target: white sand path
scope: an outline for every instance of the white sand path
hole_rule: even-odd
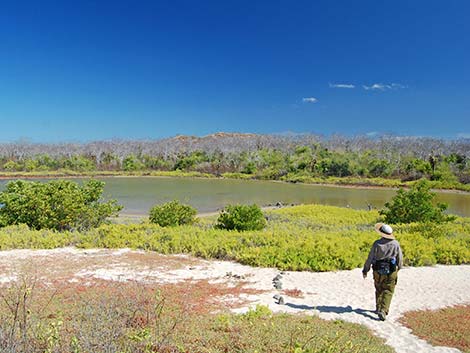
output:
[[[261,304],[269,306],[272,311],[279,312],[312,314],[318,309],[320,318],[329,319],[337,319],[362,324],[368,327],[395,349],[397,353],[426,353],[459,352],[459,350],[446,347],[435,347],[411,334],[411,330],[401,325],[398,320],[406,311],[426,309],[437,309],[458,304],[470,304],[470,266],[441,266],[414,268],[406,268],[400,271],[398,282],[390,310],[390,314],[385,322],[379,321],[372,311],[375,307],[375,292],[371,275],[364,281],[361,270],[316,273],[308,272],[285,272],[282,279],[283,289],[300,289],[305,298],[292,298],[284,296],[286,302],[283,306],[276,304],[273,295],[279,292],[272,289],[272,279],[280,272],[275,269],[254,268],[230,262],[209,262],[208,268],[197,268],[191,271],[196,279],[201,277],[217,280],[227,272],[245,276],[250,282],[250,287],[269,291],[249,298],[254,301],[252,305]],[[246,307],[238,311],[247,311]]]
[[[459,352],[459,350],[445,347],[434,347],[411,334],[410,330],[401,325],[398,320],[407,310],[436,309],[459,304],[470,304],[470,265],[405,268],[399,272],[398,283],[387,320],[381,323],[373,312],[375,301],[373,282],[370,272],[368,279],[364,280],[360,269],[345,271],[317,273],[309,272],[285,272],[282,279],[283,289],[297,289],[302,291],[304,298],[293,298],[285,296],[285,305],[276,305],[273,295],[279,292],[272,287],[272,279],[280,272],[272,268],[256,268],[226,261],[214,261],[196,260],[196,264],[184,265],[178,269],[162,267],[153,262],[134,264],[128,261],[119,262],[119,258],[132,253],[135,257],[146,253],[127,250],[80,250],[72,248],[61,249],[36,251],[24,250],[0,251],[0,266],[10,267],[29,258],[55,257],[76,262],[84,258],[88,259],[106,257],[107,261],[103,264],[82,267],[75,272],[72,279],[81,277],[111,280],[126,280],[130,279],[160,283],[176,282],[189,279],[206,279],[214,283],[236,283],[241,280],[234,275],[242,276],[247,283],[245,287],[263,290],[262,294],[248,295],[252,307],[258,304],[268,305],[273,312],[303,313],[309,315],[319,312],[320,317],[326,319],[338,319],[365,325],[382,338],[399,353],[418,353]],[[15,280],[16,273],[11,271],[3,272],[0,276],[0,284]],[[165,257],[175,259],[189,259],[185,254]],[[242,312],[248,310],[248,306],[236,310]],[[233,297],[222,298],[232,302]]]

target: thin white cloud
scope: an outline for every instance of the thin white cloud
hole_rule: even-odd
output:
[[[386,84],[380,83],[375,83],[369,86],[365,85],[362,87],[366,90],[379,91],[394,90],[407,88],[407,86],[401,84],[395,83]]]
[[[332,88],[342,88],[351,89],[355,88],[355,85],[353,84],[344,84],[346,83],[335,84],[329,83],[329,87]]]
[[[363,85],[363,88],[366,90],[379,90],[383,91],[386,90],[387,86],[383,84],[378,83],[370,86]]]
[[[466,133],[462,132],[463,133],[458,133],[457,136],[459,138],[466,139],[470,139],[470,133]]]
[[[318,101],[317,98],[311,97],[304,97],[306,98],[302,98],[302,102],[309,103],[316,103]]]
[[[392,83],[390,86],[393,88],[391,89],[403,89],[408,88],[408,86],[396,83]]]

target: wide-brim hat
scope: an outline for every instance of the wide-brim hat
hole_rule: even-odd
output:
[[[389,225],[382,223],[377,223],[375,226],[375,230],[384,238],[391,239],[395,239],[394,235],[393,234],[393,230]]]

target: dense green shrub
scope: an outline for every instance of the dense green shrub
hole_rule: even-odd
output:
[[[130,155],[125,158],[124,159],[122,163],[123,169],[125,171],[135,171],[140,170],[144,168],[144,164],[135,156],[134,155]]]
[[[203,163],[209,160],[204,152],[197,151],[188,155],[184,155],[180,156],[179,157],[174,166],[174,170],[189,170],[199,163]]]
[[[0,193],[0,226],[20,224],[25,224],[34,229],[53,229],[57,230],[86,229],[99,226],[106,218],[117,214],[122,208],[115,200],[100,202],[105,182],[91,180],[81,185],[75,182],[67,180],[53,180],[46,183],[17,180],[8,183],[4,191]]]
[[[386,160],[382,160],[372,159],[369,163],[368,167],[369,175],[373,177],[386,177],[390,175],[392,168],[391,164],[387,161]]]
[[[447,205],[442,203],[432,204],[436,193],[430,192],[430,186],[426,181],[422,180],[413,185],[409,191],[399,189],[396,196],[389,202],[385,203],[385,209],[380,211],[380,213],[384,218],[385,222],[394,224],[401,223],[426,222],[433,222],[440,223],[450,221],[455,217],[446,215],[443,212],[447,209]]]
[[[10,160],[3,164],[3,169],[7,171],[16,171],[21,170],[21,166],[19,163]]]
[[[95,163],[91,160],[90,159],[83,156],[73,156],[68,159],[64,160],[63,164],[63,168],[72,170],[76,171],[80,171],[84,172],[88,171],[92,171],[96,169]],[[36,162],[37,163],[37,167],[35,169],[40,166],[38,161],[30,161],[30,163]]]
[[[326,158],[319,162],[316,166],[317,171],[321,173],[322,175],[327,176],[333,176],[342,177],[352,175],[351,166],[347,161],[338,160]]]
[[[151,222],[159,225],[163,227],[170,226],[174,226],[194,223],[197,210],[190,206],[182,204],[176,200],[171,201],[162,205],[157,205],[153,207],[150,211],[149,218]]]
[[[220,214],[218,218],[216,227],[220,229],[243,231],[252,230],[260,230],[266,227],[266,220],[259,206],[254,204],[252,205],[231,205],[226,207]]]
[[[445,163],[440,163],[435,169],[435,170],[431,176],[431,180],[446,182],[450,183],[454,183],[458,182],[458,179],[451,169],[449,164]]]

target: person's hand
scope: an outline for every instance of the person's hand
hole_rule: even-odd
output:
[[[367,273],[365,272],[362,273],[364,279],[368,278],[367,277]]]

